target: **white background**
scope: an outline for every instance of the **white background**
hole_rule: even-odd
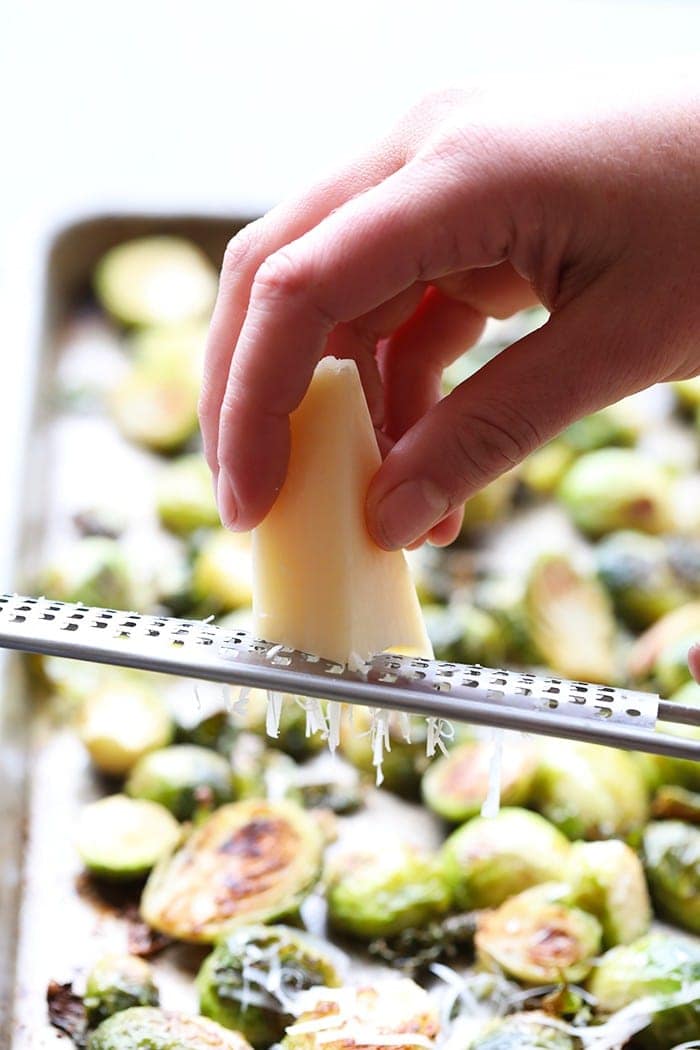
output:
[[[689,0],[521,0],[417,2],[410,0],[357,0],[353,3],[256,0],[47,0],[25,3],[0,0],[0,316],[2,323],[0,391],[0,509],[6,511],[17,484],[16,436],[32,316],[33,277],[45,234],[65,219],[107,208],[162,206],[257,211],[331,166],[387,127],[413,100],[432,88],[489,77],[521,84],[535,77],[549,79],[553,93],[570,80],[594,84],[601,69],[614,70],[621,81],[665,66],[671,75],[700,61],[700,3]],[[4,586],[2,555],[8,548],[0,523],[0,587]],[[11,515],[0,513],[6,527]]]

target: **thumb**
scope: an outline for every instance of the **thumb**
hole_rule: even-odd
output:
[[[481,487],[514,466],[573,421],[653,382],[653,363],[660,355],[650,353],[653,338],[657,352],[664,340],[653,323],[635,324],[629,308],[622,319],[612,307],[618,292],[607,285],[589,289],[554,315],[545,326],[514,344],[433,407],[397,442],[372,481],[367,500],[367,524],[377,543],[388,550],[406,546],[422,536]]]

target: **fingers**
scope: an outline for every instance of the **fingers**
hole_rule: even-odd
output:
[[[689,654],[689,663],[690,669],[695,679],[700,683],[700,643],[693,646]]]
[[[368,495],[367,516],[369,529],[380,545],[390,550],[409,544],[432,528],[474,492],[512,466],[575,419],[647,384],[645,346],[638,346],[638,368],[619,369],[620,351],[624,343],[623,324],[631,324],[629,315],[621,319],[603,307],[616,300],[622,291],[601,280],[541,329],[510,347],[436,405],[397,442],[375,477]]]
[[[436,286],[448,296],[469,304],[477,311],[489,317],[501,319],[509,317],[520,310],[537,304],[539,300],[530,283],[516,272],[510,262],[506,261],[494,267],[451,274],[439,279],[435,282]]]
[[[435,177],[434,163],[413,162],[370,190],[342,206],[300,239],[270,256],[256,274],[221,408],[217,457],[231,490],[229,502],[238,505],[236,528],[252,528],[265,515],[281,486],[286,469],[289,443],[289,414],[299,404],[332,330],[340,323],[359,318],[414,285],[460,267],[494,265],[489,246],[507,244],[508,216],[487,207],[486,185],[447,168],[440,180]],[[465,220],[464,194],[473,202]],[[491,180],[483,180],[491,192]]]

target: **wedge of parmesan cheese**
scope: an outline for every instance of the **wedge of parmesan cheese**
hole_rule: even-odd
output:
[[[404,552],[384,552],[373,542],[366,527],[364,513],[366,492],[381,459],[355,361],[324,358],[318,365],[304,399],[291,418],[291,450],[287,478],[271,511],[253,535],[253,605],[256,631],[259,636],[342,664],[370,659],[374,654],[389,649],[414,655],[433,656]]]

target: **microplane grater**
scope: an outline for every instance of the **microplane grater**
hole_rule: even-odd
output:
[[[294,695],[403,711],[412,714],[570,739],[700,761],[700,740],[657,732],[657,720],[700,727],[700,707],[666,702],[649,693],[560,679],[534,673],[503,670],[382,653],[359,671],[308,654],[257,639],[247,631],[226,629],[210,623],[93,607],[13,594],[0,595],[0,647],[133,668]]]

